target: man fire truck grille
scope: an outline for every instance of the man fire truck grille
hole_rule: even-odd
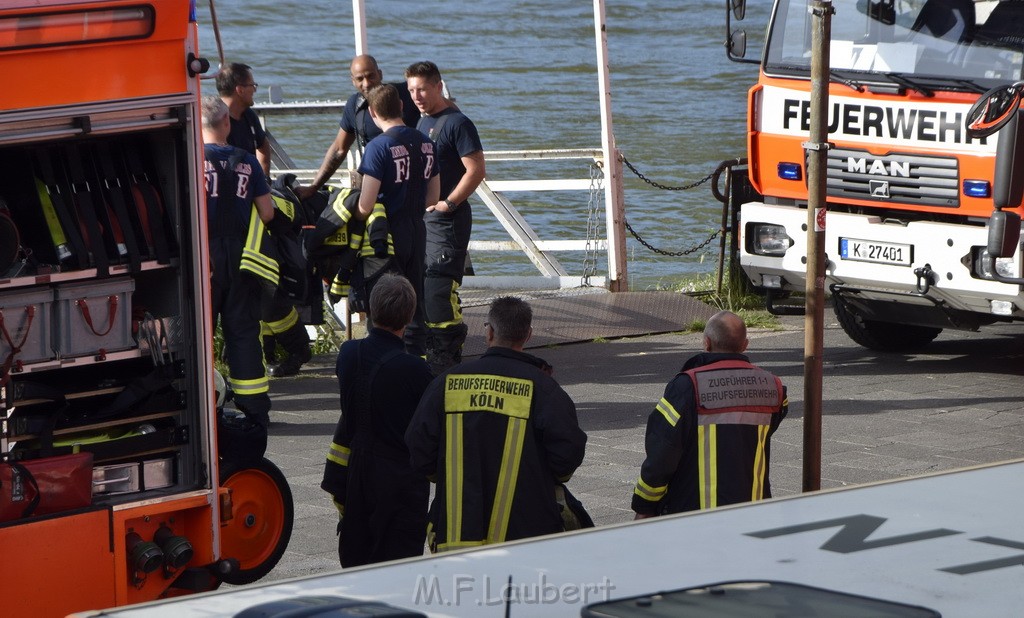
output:
[[[894,153],[883,156],[872,155],[866,151],[845,149],[836,149],[828,151],[828,170],[827,193],[828,197],[858,199],[914,205],[940,206],[955,208],[959,206],[959,178],[958,163],[955,158],[936,157]]]

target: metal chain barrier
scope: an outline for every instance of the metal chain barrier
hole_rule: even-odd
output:
[[[654,247],[637,233],[632,227],[627,220],[624,220],[627,229],[635,239],[652,252],[662,255],[674,257],[679,257],[692,254],[702,249],[712,242],[719,234],[722,230],[716,230],[705,240],[699,244],[688,249],[680,251],[668,251]]]
[[[590,167],[590,191],[589,195],[586,231],[586,242],[581,285],[585,287],[591,285],[590,278],[597,275],[598,226],[598,213],[603,211],[603,189],[602,184],[604,175],[601,166],[594,162]]]
[[[637,233],[626,219],[625,226],[632,236],[645,247],[655,253],[666,256],[677,257],[689,255],[701,250],[711,243],[721,233],[720,229],[715,231],[705,240],[696,246],[680,251],[668,251],[654,247]],[[646,183],[659,189],[671,191],[679,191],[692,189],[705,183],[718,175],[723,168],[723,164],[701,179],[689,184],[680,186],[668,186],[649,179],[634,166],[623,156],[621,160],[636,176]]]
[[[670,186],[661,184],[648,178],[635,167],[622,155],[621,160],[639,179],[650,185],[663,190],[676,191],[688,190],[702,185],[716,175],[715,170],[703,178],[687,185],[677,186]]]

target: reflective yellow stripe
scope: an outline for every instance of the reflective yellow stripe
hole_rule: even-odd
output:
[[[275,262],[271,268],[264,264],[260,264],[251,259],[247,259],[247,256],[243,255],[242,261],[240,265],[240,270],[248,271],[254,275],[275,285],[279,284],[279,272]]]
[[[37,178],[35,179],[37,192],[43,212],[52,243],[56,247],[67,244],[67,240],[54,207],[47,188],[44,182]]]
[[[261,331],[261,336],[268,336],[274,334],[269,325],[265,322],[260,321],[260,325]]]
[[[295,217],[295,212],[293,203],[286,199],[273,194],[270,195],[275,208],[285,214],[289,220],[294,221]]]
[[[332,203],[331,207],[333,211],[338,217],[343,225],[348,222],[352,215],[352,212],[345,206],[344,201],[351,194],[351,189],[345,189],[340,192]]]
[[[634,491],[634,494],[647,501],[654,502],[660,501],[664,497],[667,492],[668,485],[654,487],[644,482],[642,478],[638,478]]]
[[[337,278],[332,282],[330,292],[335,295],[343,297],[349,296],[351,290],[351,286],[347,283],[339,281]]]
[[[348,234],[347,227],[343,227],[325,238],[322,244],[326,246],[338,246],[345,247],[348,243]]]
[[[675,427],[680,418],[680,415],[666,398],[662,398],[658,403],[656,407],[657,411],[661,413],[671,427]]]
[[[765,447],[768,435],[769,426],[763,425],[758,427],[758,438],[753,467],[753,478],[751,500],[756,501],[761,500],[764,496],[764,483],[766,472],[765,451]]]
[[[251,250],[258,252],[262,244],[262,236],[265,229],[264,225],[259,216],[258,211],[254,205],[251,211],[250,219],[245,247]]]
[[[246,241],[243,249],[240,270],[246,270],[276,285],[279,283],[279,270],[277,262],[261,253],[265,227],[259,216],[257,209],[254,205],[251,212]]]
[[[351,452],[350,448],[332,442],[327,455],[327,460],[342,466],[348,466]]]
[[[241,380],[230,377],[229,381],[235,394],[246,395],[261,394],[269,391],[269,379],[265,376],[255,379]]]
[[[506,435],[501,464],[498,477],[487,537],[487,543],[496,543],[503,542],[506,536],[518,477],[526,431],[526,419],[510,417],[507,424]]]
[[[447,547],[455,546],[461,542],[461,536],[463,509],[461,489],[463,480],[463,414],[446,414],[446,455],[445,460],[447,517],[446,518],[446,541],[443,545]]]
[[[437,551],[440,552],[471,547],[478,547],[484,545],[486,541],[481,540],[479,541],[469,541],[447,542],[438,544]]]
[[[295,308],[293,306],[287,315],[280,320],[262,323],[269,328],[272,334],[282,333],[288,330],[297,324],[299,320],[298,314]]]
[[[717,434],[717,425],[701,425],[697,427],[698,433],[697,439],[698,445],[698,487],[701,509],[708,509],[717,507],[717,450],[716,446]]]
[[[452,318],[451,320],[442,322],[427,322],[426,325],[428,328],[441,329],[452,327],[463,323],[463,315],[461,309],[461,303],[458,293],[459,283],[452,280],[449,300]]]
[[[491,412],[524,419],[529,417],[532,402],[533,384],[532,380],[482,374],[449,374],[446,378],[444,408],[447,413],[462,412]]]

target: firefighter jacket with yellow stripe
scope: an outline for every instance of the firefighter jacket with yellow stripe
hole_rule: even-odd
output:
[[[429,488],[426,478],[412,469],[404,435],[414,411],[433,376],[421,358],[405,353],[402,339],[382,329],[371,328],[366,338],[344,342],[335,363],[342,413],[327,455],[321,488],[330,493],[344,515],[340,528],[340,557],[345,567],[422,554],[427,524],[426,518]]]
[[[770,439],[789,410],[785,387],[777,377],[753,365],[741,354],[703,353],[690,358],[681,371],[667,386],[663,396],[648,419],[645,442],[646,454],[632,499],[632,509],[639,514],[652,515],[697,510],[771,497],[769,477]]]
[[[346,188],[332,193],[328,205],[321,213],[312,231],[305,236],[306,253],[317,258],[328,258],[334,272],[330,287],[330,294],[343,298],[349,294],[353,272],[360,257],[371,257],[384,258],[394,255],[394,248],[388,225],[384,206],[378,202],[365,222],[354,216],[358,210],[360,190]]]
[[[539,368],[544,362],[528,354],[503,347],[490,347],[480,358],[459,365],[434,380],[423,396],[405,436],[414,468],[438,483],[430,513],[432,532],[438,552],[558,532],[562,530],[562,521],[555,497],[555,484],[566,481],[583,461],[587,437],[578,424],[574,403],[553,378]]]
[[[276,248],[270,240],[268,232],[265,225],[259,217],[257,209],[253,205],[250,216],[250,220],[240,263],[240,271],[253,275],[264,284],[271,288],[276,288],[279,282],[280,274]]]

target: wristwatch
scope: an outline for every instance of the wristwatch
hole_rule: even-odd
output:
[[[458,207],[458,204],[455,203],[449,199],[445,199],[444,201],[446,204],[450,212],[454,212]]]

